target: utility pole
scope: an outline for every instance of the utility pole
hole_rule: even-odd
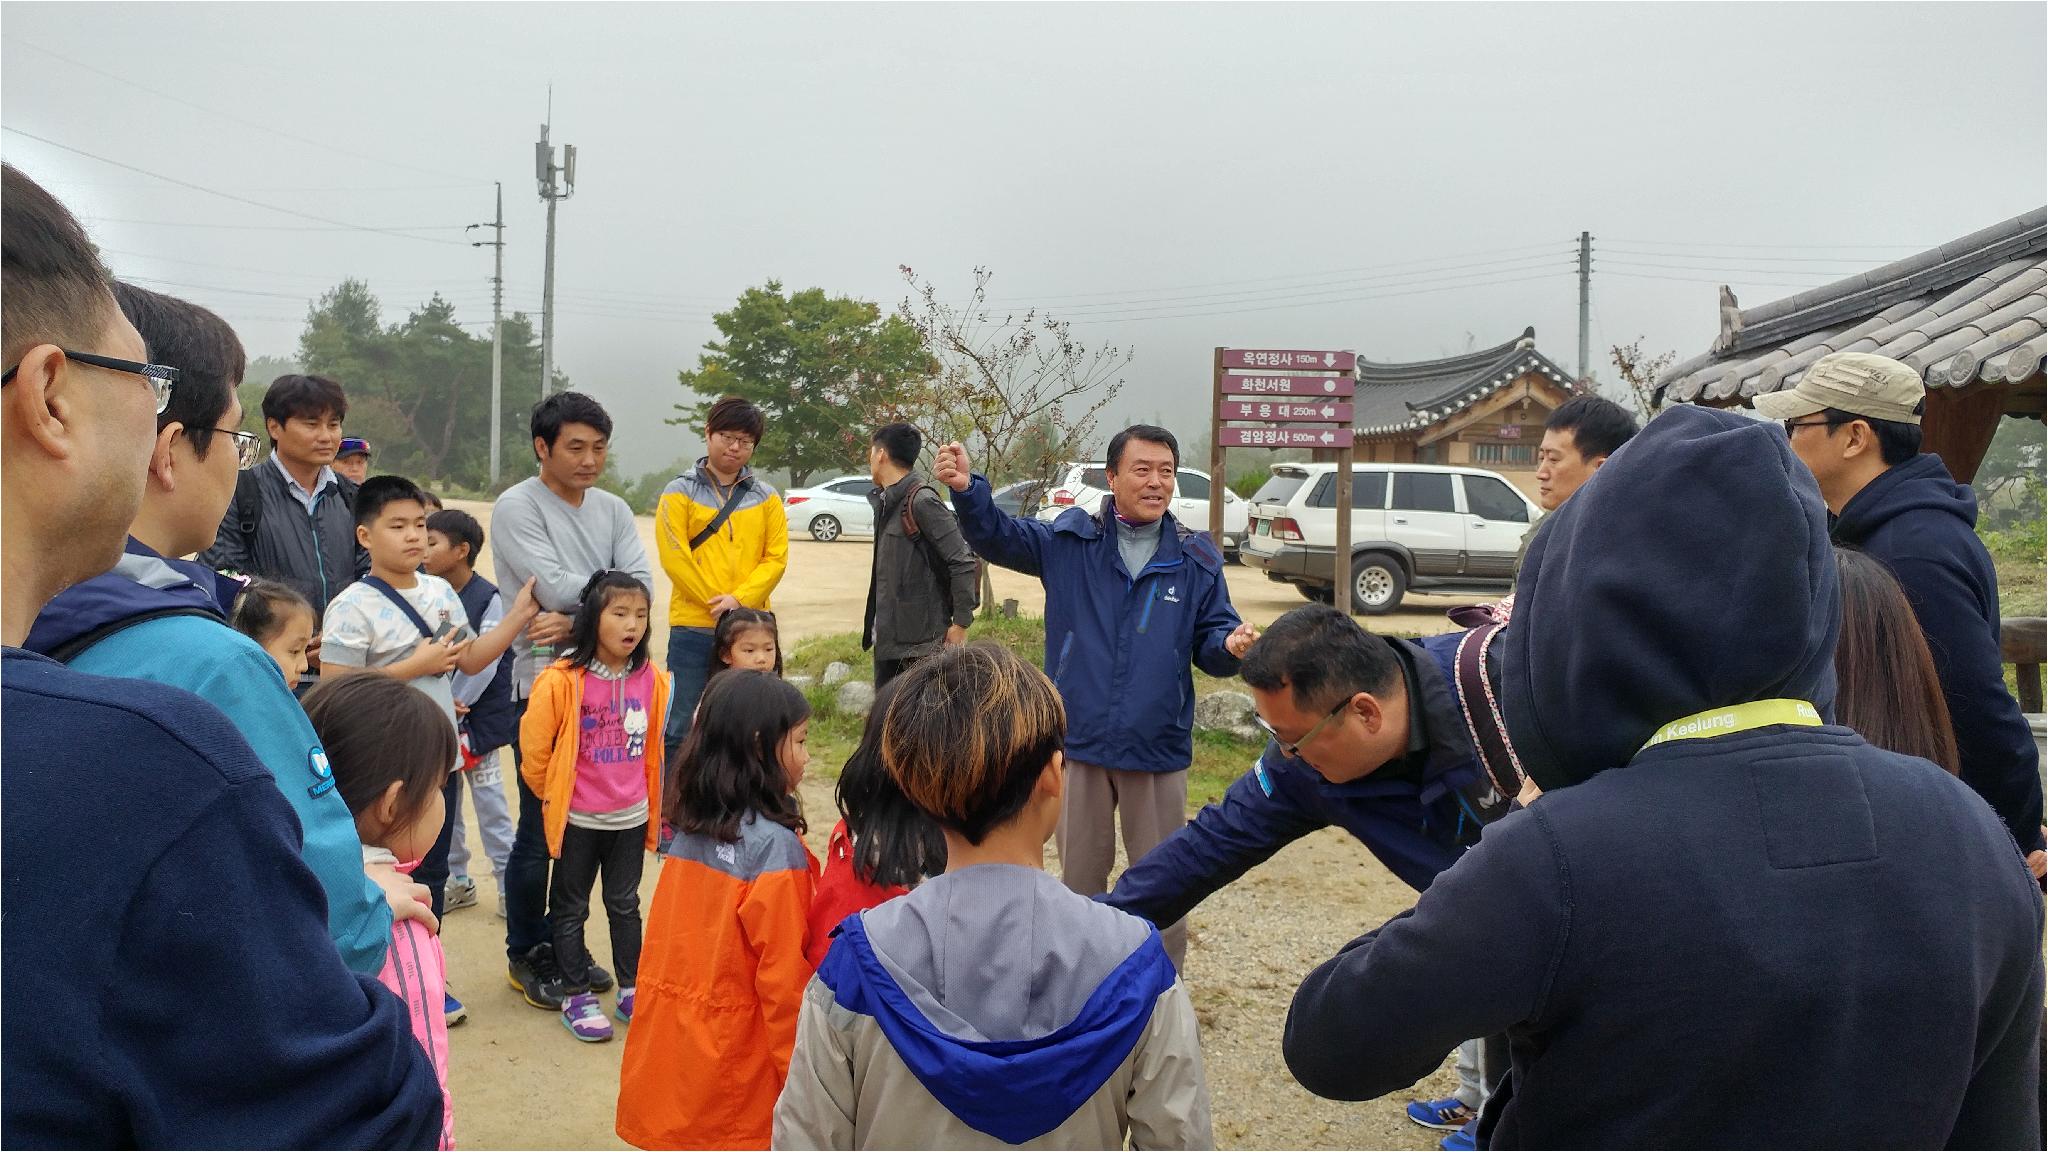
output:
[[[496,183],[496,217],[490,225],[472,224],[466,231],[481,227],[494,228],[493,241],[472,242],[473,247],[491,246],[495,251],[493,286],[493,324],[490,434],[489,445],[489,481],[494,492],[500,480],[502,413],[502,322],[504,242],[503,238],[504,224],[502,196],[502,183]]]
[[[555,164],[553,147],[549,141],[550,124],[544,121],[540,130],[540,140],[536,147],[536,171],[540,198],[547,203],[543,297],[542,360],[541,396],[548,396],[552,380],[553,352],[556,210],[558,202],[572,196],[575,181],[576,149],[574,145],[563,145],[563,163]],[[548,116],[551,122],[551,87]]]
[[[1578,272],[1579,276],[1578,369],[1579,380],[1583,383],[1589,381],[1589,347],[1591,240],[1590,233],[1582,231],[1579,240]]]

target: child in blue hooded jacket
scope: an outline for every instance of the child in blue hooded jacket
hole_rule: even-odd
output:
[[[906,796],[944,829],[948,870],[893,901],[848,917],[803,1001],[789,1076],[775,1111],[773,1141],[777,1148],[953,1147],[1121,1148],[1202,1148],[1214,1146],[1194,1012],[1156,931],[1143,921],[1071,892],[1042,869],[1043,850],[1057,823],[1064,784],[1064,707],[1047,678],[1005,648],[976,645],[947,650],[908,671],[884,721],[883,760]]]

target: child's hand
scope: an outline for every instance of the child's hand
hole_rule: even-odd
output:
[[[446,674],[455,668],[459,660],[460,648],[440,640],[423,638],[410,655],[400,662],[401,678],[408,679]]]
[[[419,922],[431,932],[438,934],[439,923],[431,910],[431,893],[425,885],[416,883],[389,864],[370,864],[365,866],[365,873],[381,887],[391,908],[394,922],[410,919]]]
[[[540,608],[534,593],[536,578],[529,578],[515,596],[509,615],[524,622],[530,622],[539,614]]]

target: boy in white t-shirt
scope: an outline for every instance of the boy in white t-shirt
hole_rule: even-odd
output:
[[[460,597],[446,580],[418,571],[426,550],[426,501],[421,489],[401,476],[375,476],[361,486],[354,504],[357,537],[370,556],[370,575],[343,590],[328,607],[322,630],[323,677],[371,672],[406,680],[439,702],[453,728],[456,721],[451,679],[457,670],[473,676],[492,666],[530,621],[535,611],[530,594],[521,596],[499,624],[480,638],[471,633]]]

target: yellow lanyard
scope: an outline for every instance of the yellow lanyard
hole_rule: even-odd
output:
[[[1779,698],[1757,701],[1732,707],[1702,711],[1666,724],[1642,747],[1644,751],[1663,743],[1676,740],[1712,738],[1774,725],[1821,726],[1824,722],[1811,703],[1801,700]]]

